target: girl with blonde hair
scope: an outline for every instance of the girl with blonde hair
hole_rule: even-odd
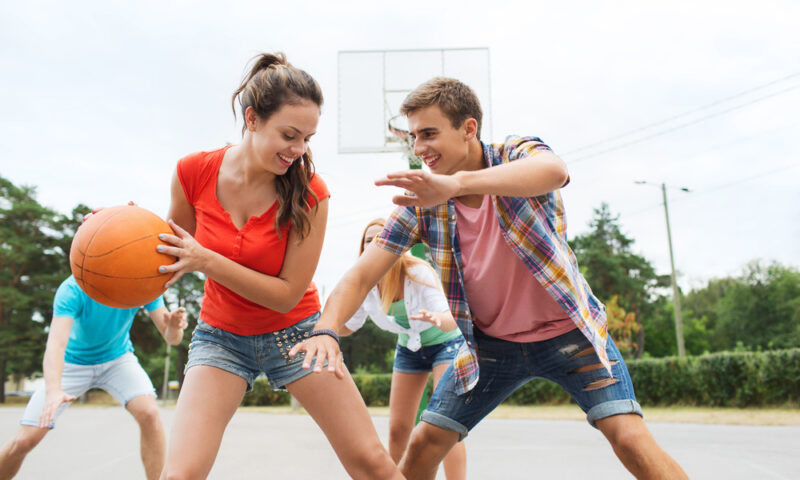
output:
[[[464,340],[450,312],[448,304],[437,275],[426,261],[404,253],[369,293],[356,313],[340,330],[340,335],[348,335],[361,327],[368,317],[380,328],[398,334],[393,370],[390,396],[389,427],[389,453],[394,461],[398,462],[406,449],[423,392],[428,380],[429,374],[433,374],[434,390]],[[447,480],[465,479],[466,455],[464,443],[460,441],[443,460]],[[360,256],[385,225],[385,219],[379,218],[369,222],[362,235],[359,252]]]

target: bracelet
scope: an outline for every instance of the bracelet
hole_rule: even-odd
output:
[[[326,335],[331,337],[335,339],[338,345],[339,341],[339,337],[338,334],[334,331],[330,329],[313,329],[309,334],[309,338],[315,336],[322,335]]]

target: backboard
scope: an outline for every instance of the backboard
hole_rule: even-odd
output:
[[[358,153],[407,152],[407,145],[395,130],[405,128],[405,119],[399,116],[399,107],[407,95],[420,84],[435,76],[443,76],[457,78],[471,87],[477,93],[483,109],[482,138],[491,139],[490,65],[488,48],[457,48],[451,49],[381,50],[339,51],[338,59],[338,153]],[[395,129],[390,128],[390,120]]]

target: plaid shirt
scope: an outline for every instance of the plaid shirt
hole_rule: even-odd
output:
[[[565,214],[561,194],[557,191],[530,198],[491,196],[504,239],[533,275],[559,304],[593,345],[602,363],[610,373],[610,364],[605,350],[607,331],[604,307],[592,293],[587,283],[579,271],[576,259],[567,242]],[[409,207],[397,207],[374,243],[386,250],[399,255],[421,241],[428,245],[446,294],[450,308],[466,340],[454,361],[458,395],[468,392],[477,384],[479,374],[472,319],[463,279],[463,266],[456,222],[456,213],[453,198],[445,203],[429,208]],[[536,137],[508,136],[504,143],[482,144],[488,168],[535,155],[551,149]]]

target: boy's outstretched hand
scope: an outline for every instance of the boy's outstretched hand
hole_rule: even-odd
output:
[[[408,192],[404,195],[394,196],[392,200],[396,205],[403,206],[429,207],[441,204],[452,198],[460,195],[461,186],[455,175],[448,175],[434,174],[421,170],[408,170],[386,174],[385,178],[374,181],[376,186],[394,186],[406,189]]]

